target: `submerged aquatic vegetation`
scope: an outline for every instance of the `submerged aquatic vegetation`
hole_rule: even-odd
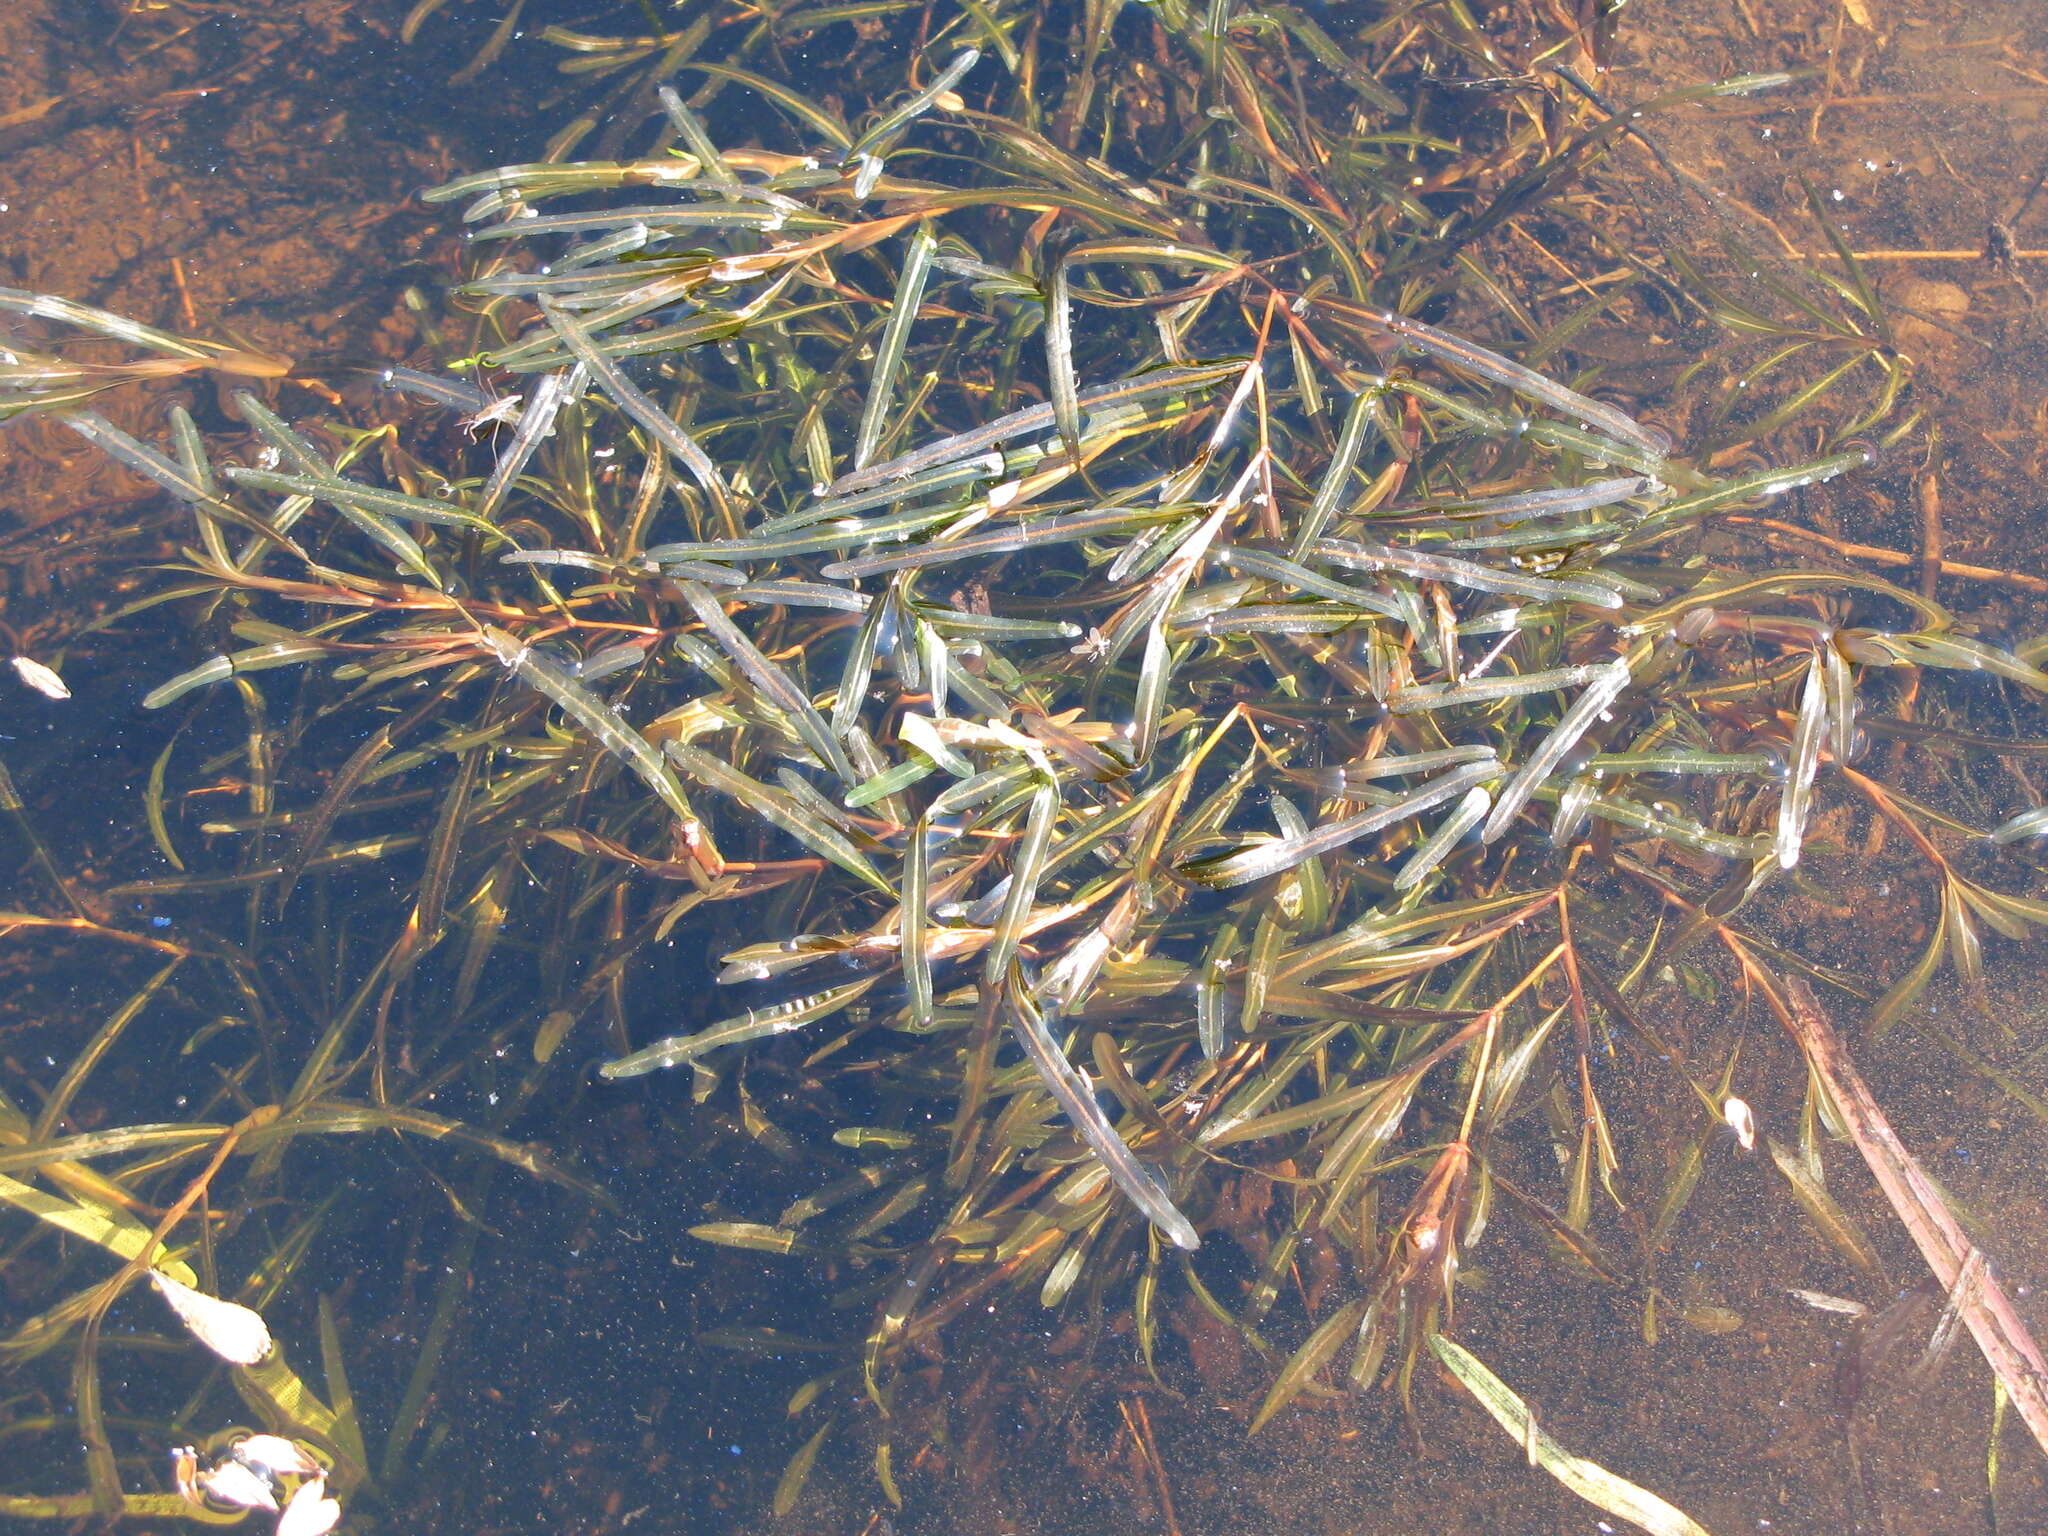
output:
[[[692,1228],[705,1242],[805,1259],[845,1258],[884,1278],[849,1295],[843,1358],[809,1399],[900,1409],[906,1356],[999,1289],[1128,1306],[1139,1358],[1156,1368],[1163,1292],[1182,1286],[1269,1363],[1259,1425],[1328,1378],[1401,1390],[1451,1317],[1460,1265],[1505,1202],[1579,1275],[1640,1289],[1654,1319],[1657,1256],[1692,1189],[1681,1175],[1630,1253],[1599,1229],[1627,1176],[1595,1066],[1638,1047],[1699,1097],[1691,1178],[1731,1095],[1726,1071],[1675,1045],[1645,999],[1791,969],[1864,996],[1854,976],[1742,925],[1862,815],[1905,835],[1935,891],[1932,943],[1875,1008],[1888,1026],[1943,962],[1977,977],[1980,924],[2016,939],[2048,919],[1967,823],[1857,766],[1888,702],[1972,672],[2024,697],[2048,687],[2035,661],[1970,636],[1928,595],[1853,572],[1757,564],[1720,519],[1867,467],[1906,377],[1858,285],[1753,379],[1839,345],[1851,354],[1713,432],[1717,450],[1808,435],[1772,468],[1692,454],[1593,378],[1533,371],[1458,328],[1521,331],[1530,353],[1558,354],[1592,314],[1541,332],[1475,258],[1472,233],[1419,190],[1464,150],[1393,122],[1390,91],[1291,7],[1200,15],[1168,0],[1147,12],[1129,88],[1100,100],[1092,73],[1033,79],[1015,13],[963,7],[864,126],[734,63],[661,63],[764,96],[790,123],[741,145],[672,88],[643,157],[501,167],[434,190],[472,230],[470,382],[393,367],[380,382],[463,414],[462,427],[291,421],[248,392],[234,397],[262,462],[216,468],[189,420],[173,420],[173,458],[85,411],[61,368],[0,408],[45,410],[193,508],[197,533],[176,589],[229,644],[145,700],[212,711],[231,682],[247,719],[248,815],[206,829],[247,849],[233,869],[130,884],[138,900],[232,890],[272,915],[349,870],[400,870],[408,916],[302,1075],[299,1101],[348,1053],[375,1088],[359,1126],[419,1129],[419,1101],[515,1038],[531,1045],[522,1106],[600,1051],[611,1082],[687,1065],[697,1105],[734,1103],[757,1141],[782,1137],[747,1093],[748,1051],[787,1053],[819,1137],[817,1193]],[[676,940],[716,948],[722,986],[639,996],[636,967],[674,976]],[[216,353],[80,309],[24,309],[216,369]],[[280,806],[279,758],[347,749],[313,805]],[[1740,329],[1772,326],[1707,282],[1641,279]],[[1846,1254],[1859,1239],[1814,1177],[1791,1191]],[[1542,187],[1620,131],[1594,112],[1573,147],[1529,172]],[[289,728],[271,724],[258,673],[305,669]],[[1499,1416],[1520,1401],[1454,1345],[1436,1346]],[[1230,1292],[1192,1256],[1220,1238],[1246,1261]],[[1555,1191],[1525,1173],[1532,1144],[1562,1160]],[[425,814],[349,840],[340,817]],[[178,860],[159,774],[151,827]],[[1310,1249],[1335,1288],[1298,1283]]]

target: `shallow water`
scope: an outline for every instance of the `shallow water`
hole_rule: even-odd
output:
[[[694,1108],[681,1081],[579,1086],[545,1110],[547,1152],[601,1182],[620,1208],[416,1141],[382,1140],[370,1154],[295,1149],[283,1200],[255,1211],[244,1270],[331,1195],[309,1290],[330,1296],[376,1460],[394,1420],[405,1426],[382,1496],[352,1503],[343,1529],[1196,1533],[1595,1530],[1615,1522],[1561,1490],[1441,1378],[1419,1371],[1412,1422],[1387,1395],[1306,1400],[1247,1440],[1270,1369],[1183,1290],[1165,1310],[1162,1386],[1136,1364],[1126,1303],[1040,1312],[1029,1295],[962,1317],[923,1363],[915,1434],[896,1446],[903,1508],[886,1503],[870,1470],[871,1423],[836,1428],[791,1513],[768,1513],[778,1478],[819,1422],[784,1408],[835,1357],[833,1304],[877,1283],[863,1267],[708,1247],[682,1229],[807,1196],[799,1074],[784,1064],[758,1081],[753,1108]],[[1789,564],[1838,558],[1939,595],[1991,642],[2018,646],[2048,630],[2040,473],[2048,411],[2048,208],[2044,65],[2025,11],[1881,4],[1773,12],[1700,0],[1621,14],[1602,94],[1624,102],[1730,74],[1811,67],[1816,79],[1647,128],[1573,210],[1673,248],[1705,250],[1733,230],[1773,258],[1830,261],[1807,207],[1802,175],[1884,296],[1937,442],[1762,510],[1748,532]],[[61,100],[0,130],[0,280],[300,359],[313,380],[417,357],[461,245],[453,216],[411,195],[464,170],[525,161],[603,85],[561,74],[535,14],[498,60],[452,86],[498,18],[454,5],[400,39],[401,6],[317,4],[243,23],[198,6],[137,15],[109,40],[104,20],[24,4],[0,25],[10,110]],[[1656,1275],[1663,1303],[1649,1342],[1642,1289],[1594,1284],[1501,1211],[1468,1263],[1454,1334],[1529,1399],[1561,1444],[1663,1494],[1712,1532],[2021,1532],[2048,1527],[2041,1454],[2007,1416],[1996,1497],[1986,1492],[1992,1392],[1969,1339],[1917,1368],[1941,1300],[1915,1295],[1924,1270],[1846,1146],[1830,1149],[1830,1185],[1880,1246],[1883,1279],[1856,1276],[1733,1136],[1720,1141]],[[139,695],[205,652],[164,609],[85,629],[157,579],[140,568],[190,537],[184,512],[38,422],[1,435],[0,613],[24,651],[62,664],[70,701],[10,693],[0,749],[56,866],[86,895],[165,873],[139,812],[151,768],[181,722],[139,711]],[[1956,1201],[2029,1321],[2043,1268],[2040,950],[1988,935],[1982,1001],[1944,976],[1889,1034],[1864,1040],[1846,1002],[1837,1015],[1903,1138]],[[17,928],[4,951],[18,985],[0,1010],[0,1087],[30,1114],[84,1040],[160,962]],[[250,1104],[220,1077],[237,1055],[237,1002],[180,980],[124,1034],[74,1115],[76,1130]],[[1885,987],[1927,943],[1933,912],[1873,874],[1848,889],[1806,888],[1772,935]],[[354,880],[310,884],[292,921],[320,939],[267,997],[312,1029],[348,1012],[395,892]],[[0,1395],[0,1430],[39,1459],[0,1493],[82,1489],[66,1433],[39,1422],[65,1378],[45,1360]],[[1616,379],[1669,383],[1645,414],[1684,443],[1708,431],[1714,401],[1670,367],[1668,338],[1588,335]],[[1795,1052],[1763,1017],[1744,1039],[1740,1082],[1769,1133],[1794,1139],[1804,1083]],[[197,1379],[156,1377],[157,1353],[111,1351],[109,1370],[128,1410],[170,1420]],[[179,761],[211,768],[225,815],[249,809],[225,763],[241,724],[224,713],[190,723]],[[51,1304],[52,1253],[10,1248],[0,1326]],[[1648,1112],[1618,1150],[1653,1200],[1680,1148]],[[108,920],[142,937],[178,937],[186,911],[142,895],[108,899]],[[525,1036],[502,1043],[503,1076],[426,1106],[481,1116],[517,1086]],[[169,1487],[153,1426],[123,1426],[124,1487]],[[1685,1107],[1669,1084],[1603,1060],[1602,1092],[1645,1109]],[[1248,1284],[1251,1259],[1218,1240],[1197,1271],[1219,1293]],[[61,916],[61,893],[25,861],[10,906]],[[785,67],[810,83],[838,57],[828,29],[788,51]],[[413,1364],[440,1328],[448,1351],[427,1399],[405,1404]],[[136,394],[107,413],[159,442],[163,395]],[[1728,993],[1670,999],[1675,1029],[1739,1009]],[[282,1330],[302,1370],[321,1356],[309,1300]],[[226,381],[186,390],[203,430],[226,430]],[[703,991],[711,961],[668,955],[656,986]],[[1854,1297],[1873,1312],[1863,1324],[1794,1299],[1794,1290]],[[1547,258],[1503,232],[1490,258],[1539,275]],[[1625,1247],[1655,1212],[1607,1210],[1610,1240]],[[1429,128],[1448,132],[1467,102],[1448,89]],[[125,1301],[115,1330],[160,1327]],[[1940,1029],[1968,1042],[1976,1068],[1941,1047]],[[1369,18],[1370,7],[1329,7],[1324,25]],[[630,31],[647,19],[623,6],[604,25]]]

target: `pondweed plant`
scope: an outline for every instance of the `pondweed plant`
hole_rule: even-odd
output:
[[[868,1405],[894,1499],[906,1361],[955,1318],[1013,1292],[1024,1305],[1124,1311],[1148,1370],[1166,1298],[1182,1291],[1270,1365],[1254,1429],[1303,1395],[1393,1385],[1410,1400],[1416,1366],[1433,1349],[1550,1467],[1610,1511],[1685,1518],[1554,1446],[1516,1397],[1445,1333],[1459,1271],[1499,1210],[1532,1224],[1563,1267],[1635,1289],[1653,1331],[1657,1268],[1724,1119],[1739,1125],[1740,1008],[1684,1023],[1674,1000],[1780,996],[1791,975],[1903,1014],[1942,964],[1981,979],[1981,932],[2020,940],[2048,916],[2000,848],[2039,830],[2022,785],[1994,771],[2002,750],[2036,751],[2034,651],[1998,648],[1921,592],[1839,568],[1777,567],[1728,534],[1724,518],[1866,468],[1866,435],[1907,432],[1904,365],[1867,288],[1769,279],[1766,290],[1805,318],[1778,322],[1683,265],[1639,263],[1546,330],[1480,260],[1487,228],[1544,207],[1543,198],[1643,121],[1553,80],[1562,138],[1510,137],[1519,177],[1444,209],[1484,159],[1477,145],[1417,126],[1372,65],[1396,40],[1383,28],[1342,47],[1302,12],[1175,3],[1075,19],[1071,46],[1052,47],[1020,7],[939,7],[902,77],[859,119],[741,62],[695,61],[682,46],[619,46],[660,66],[658,142],[638,159],[562,159],[468,175],[428,195],[458,206],[476,253],[459,291],[476,337],[457,367],[383,370],[380,383],[461,417],[460,431],[392,412],[367,428],[234,396],[257,451],[226,463],[174,412],[168,453],[87,410],[57,350],[19,360],[9,408],[52,414],[193,508],[177,598],[228,637],[217,656],[165,679],[145,702],[208,714],[240,707],[247,728],[204,772],[249,786],[247,814],[205,823],[219,872],[192,871],[117,888],[128,899],[239,893],[251,932],[357,879],[404,892],[404,921],[340,1002],[293,1083],[234,1130],[186,1126],[64,1139],[62,1095],[5,1160],[61,1183],[80,1158],[177,1145],[186,1159],[311,1130],[458,1132],[502,1158],[566,1179],[540,1152],[420,1106],[488,1078],[500,1128],[601,1052],[600,1079],[689,1070],[688,1094],[758,1140],[793,1146],[748,1087],[750,1061],[794,1075],[816,1136],[817,1191],[779,1211],[733,1209],[693,1234],[708,1243],[786,1256],[791,1269],[849,1259],[871,1280],[845,1295],[844,1359],[800,1395],[822,1418],[784,1479],[786,1506],[833,1424]],[[1589,324],[1662,315],[1769,337],[1745,413],[1715,412],[1712,463],[1584,377],[1566,377],[1571,341]],[[1894,904],[1925,903],[1932,938],[1879,986],[1750,922],[1813,869],[1835,885],[1893,842]],[[1697,1097],[1685,1152],[1627,1198],[1614,1121],[1595,1072],[1615,1052],[1673,1075]],[[1787,1189],[1859,1269],[1877,1263],[1821,1180],[1823,1100],[1810,1093],[1796,1149],[1770,1142]],[[192,366],[220,351],[74,305],[14,292],[0,306]],[[1968,764],[1944,809],[1866,744],[1904,735]],[[1488,57],[1456,7],[1405,11],[1442,57]],[[183,866],[172,744],[147,810],[165,857]],[[176,1159],[152,1152],[90,1199],[109,1213]],[[721,127],[744,91],[778,114],[746,143]],[[324,789],[287,805],[291,763],[328,765]],[[1784,86],[1740,79],[1648,105]],[[1516,335],[1549,372],[1467,334]],[[1233,1244],[1244,1260],[1226,1286],[1206,1256]]]

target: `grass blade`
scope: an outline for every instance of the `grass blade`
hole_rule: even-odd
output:
[[[1053,1098],[1103,1165],[1111,1180],[1178,1248],[1192,1251],[1200,1246],[1200,1238],[1187,1218],[1178,1210],[1152,1171],[1139,1163],[1098,1104],[1091,1085],[1067,1059],[1013,965],[1004,981],[1004,1001],[1013,1033]]]
[[[599,1064],[598,1075],[609,1081],[628,1079],[691,1062],[708,1051],[793,1031],[844,1009],[875,986],[877,978],[871,977],[784,1003],[746,1011],[691,1034],[668,1037],[627,1055]]]
[[[1566,1451],[1539,1424],[1526,1403],[1468,1350],[1440,1334],[1432,1334],[1428,1342],[1439,1360],[1525,1451],[1531,1464],[1542,1469],[1575,1495],[1655,1536],[1712,1536],[1708,1531],[1675,1506],[1593,1462]]]
[[[872,372],[869,392],[857,432],[852,461],[855,472],[866,468],[880,440],[884,420],[913,323],[919,309],[937,242],[928,225],[920,225],[913,231]]]

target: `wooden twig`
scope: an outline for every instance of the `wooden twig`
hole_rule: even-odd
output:
[[[1727,519],[1729,523],[1764,528],[1766,542],[1777,544],[1781,535],[1821,545],[1846,558],[1895,567],[1909,567],[1921,562],[1922,556],[1859,543],[1838,540],[1812,530],[1770,518],[1747,516],[1735,516]],[[2048,580],[2025,573],[2005,571],[1941,558],[1933,562],[1940,575],[1982,580],[2035,593],[2048,593]]]
[[[1849,1056],[1838,1034],[1806,984],[1796,977],[1786,979],[1787,1006],[1780,1013],[1833,1102],[1839,1118],[1897,1214],[1978,1343],[1985,1358],[2041,1448],[2048,1453],[2048,1364],[1979,1250],[1964,1233],[1944,1197],[1896,1135]]]
[[[1162,1515],[1168,1536],[1183,1536],[1177,1520],[1166,1471],[1151,1429],[1148,1412],[1142,1398],[1119,1403],[1120,1410],[1141,1456],[1152,1474],[1160,1501]]]
[[[1921,517],[1921,544],[1920,587],[1923,595],[1931,601],[1936,599],[1938,582],[1944,566],[1944,544],[1939,481],[1934,472],[1930,471],[1923,474],[1916,483],[1916,494]]]

